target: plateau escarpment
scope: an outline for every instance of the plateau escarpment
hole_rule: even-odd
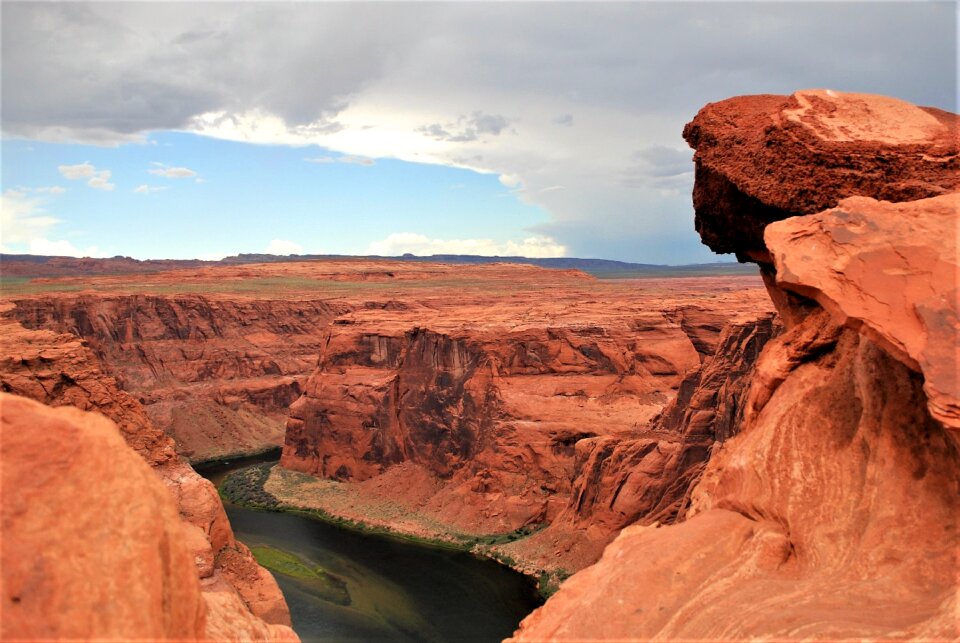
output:
[[[572,577],[548,603],[523,622],[516,640],[649,639],[848,639],[879,638],[952,640],[960,636],[957,617],[960,486],[958,423],[957,225],[960,152],[955,115],[876,96],[810,90],[790,96],[741,97],[706,106],[686,128],[686,138],[695,149],[697,226],[709,246],[761,262],[767,287],[785,331],[765,344],[745,398],[740,432],[714,453],[692,495],[686,521],[673,526],[635,525],[625,528],[597,564]]]

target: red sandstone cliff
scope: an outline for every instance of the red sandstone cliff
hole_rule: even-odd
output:
[[[198,579],[193,548],[196,526],[181,519],[173,499],[147,463],[125,444],[115,425],[101,415],[68,408],[52,409],[21,397],[0,393],[0,429],[2,433],[2,526],[0,620],[3,640],[177,640],[182,641],[299,640],[287,625],[268,624],[251,613],[236,590],[216,575],[209,582]]]
[[[786,330],[765,345],[746,397],[741,432],[715,453],[693,495],[687,521],[671,527],[630,526],[607,548],[598,563],[571,578],[547,604],[524,621],[516,640],[648,639],[869,638],[957,639],[960,635],[957,613],[960,489],[957,358],[957,232],[958,141],[956,116],[882,97],[815,91],[790,96],[740,97],[705,107],[684,131],[695,149],[697,227],[710,247],[762,262],[770,294]]]
[[[314,368],[328,322],[347,306],[330,302],[217,297],[197,295],[117,295],[93,294],[47,296],[15,299],[10,313],[27,328],[53,330],[82,338],[123,389],[141,402],[152,423],[175,439],[178,452],[195,461],[259,451],[282,444],[287,406],[300,395],[303,378]]]
[[[681,292],[644,294],[638,282],[638,292],[627,301],[584,300],[580,293],[555,293],[556,300],[537,294],[524,301],[499,300],[497,310],[475,308],[464,302],[443,308],[414,306],[402,311],[358,311],[335,320],[315,371],[306,382],[303,396],[291,406],[282,467],[359,485],[360,494],[392,502],[463,534],[503,534],[523,528],[557,525],[524,542],[502,548],[505,554],[539,567],[575,569],[594,561],[602,548],[621,527],[643,516],[667,521],[686,501],[688,487],[698,476],[714,442],[729,436],[740,398],[725,386],[749,370],[753,357],[772,332],[771,315],[756,291],[717,293],[694,304]],[[684,405],[695,396],[703,411],[696,422],[681,423],[683,411],[670,410],[654,427],[649,426],[680,389]],[[417,490],[410,488],[414,479],[423,481]],[[644,470],[625,484],[632,471]],[[392,494],[390,486],[406,490]]]
[[[240,600],[240,617],[246,612],[248,620],[259,617],[268,622],[289,625],[290,617],[284,598],[271,574],[257,564],[245,546],[235,540],[216,490],[176,454],[173,441],[150,422],[139,402],[118,387],[114,379],[103,373],[87,345],[75,336],[40,330],[28,330],[6,317],[0,324],[0,390],[31,398],[52,406],[71,406],[82,410],[95,411],[115,421],[124,440],[153,470],[166,487],[184,523],[176,529],[195,563],[195,577],[199,578],[204,592],[223,599],[225,609],[236,611],[229,596],[236,595]],[[35,449],[33,459],[17,463],[30,466],[33,471],[42,472],[53,464]],[[24,427],[28,424],[13,411],[5,409],[5,420]],[[15,487],[4,486],[4,508],[9,494],[12,503]],[[34,512],[47,511],[40,504],[29,509]],[[12,462],[4,455],[4,468]],[[89,509],[96,510],[97,504],[92,502]]]

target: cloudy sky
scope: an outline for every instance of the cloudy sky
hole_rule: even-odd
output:
[[[239,252],[385,254],[442,252],[596,257],[671,264],[716,260],[693,233],[691,153],[679,136],[683,126],[704,103],[746,93],[785,93],[815,87],[885,94],[956,111],[957,7],[948,3],[677,3],[655,2],[579,3],[20,3],[4,1],[2,6],[2,250],[9,252],[135,256],[139,258],[218,257]]]

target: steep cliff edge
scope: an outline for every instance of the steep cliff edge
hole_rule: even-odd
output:
[[[220,596],[225,592],[240,595],[242,609],[268,622],[289,625],[290,617],[284,598],[270,573],[258,565],[244,545],[235,540],[216,490],[176,454],[172,439],[152,424],[138,401],[117,386],[116,381],[101,371],[97,360],[85,343],[74,335],[27,329],[8,317],[0,319],[0,390],[33,399],[51,406],[69,406],[102,414],[116,423],[124,440],[154,471],[166,487],[184,522],[181,531],[189,549],[204,590]],[[30,465],[35,471],[43,471],[52,464],[38,453]]]
[[[313,368],[329,321],[348,307],[330,302],[176,294],[166,295],[84,294],[18,298],[9,313],[27,328],[51,330],[80,336],[122,388],[140,402],[153,424],[174,438],[178,452],[194,462],[262,451],[282,444],[287,406],[299,397],[303,380]]]
[[[958,141],[956,116],[882,97],[811,90],[792,95],[735,98],[705,107],[684,132],[695,149],[697,227],[710,247],[758,261],[786,330],[763,348],[745,403],[741,433],[718,449],[693,493],[687,521],[670,527],[631,525],[608,547],[597,564],[572,577],[548,603],[522,623],[516,640],[634,639],[865,638],[956,639],[960,634],[957,612],[960,493],[960,458],[957,438],[957,229]]]
[[[0,429],[2,433],[2,525],[0,620],[3,640],[177,640],[182,641],[299,640],[288,626],[266,623],[249,612],[235,589],[221,580],[210,582],[203,590],[194,565],[194,526],[182,520],[168,492],[149,467],[121,438],[116,426],[101,415],[70,408],[52,409],[21,397],[0,393]]]

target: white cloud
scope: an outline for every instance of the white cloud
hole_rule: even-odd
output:
[[[550,217],[537,231],[567,246],[572,254],[655,261],[708,259],[694,230],[686,159],[664,150],[682,148],[681,127],[707,102],[747,93],[789,93],[801,87],[827,86],[896,96],[920,104],[956,110],[956,11],[952,3],[692,3],[636,2],[628,3],[386,3],[236,3],[229,12],[213,2],[171,6],[160,3],[8,3],[3,14],[4,134],[112,145],[155,131],[176,130],[257,143],[322,146],[334,154],[371,159],[389,158],[462,167],[509,178],[519,197]]]
[[[374,166],[375,160],[371,158],[353,155],[342,155],[335,157],[331,156],[313,157],[304,158],[305,161],[318,164],[328,164],[335,163],[352,164],[366,166]]]
[[[12,244],[28,243],[30,239],[46,235],[60,220],[44,212],[38,200],[34,199],[26,199],[21,191],[7,190],[0,195],[0,235],[4,244]]]
[[[60,186],[50,186],[46,187],[33,188],[32,191],[38,193],[60,194],[65,193],[66,189]]]
[[[363,255],[397,256],[408,253],[420,256],[428,256],[436,254],[462,254],[486,256],[521,256],[533,258],[562,257],[566,255],[566,247],[547,237],[531,237],[518,241],[497,242],[489,239],[455,239],[451,240],[433,239],[421,234],[407,233],[392,233],[384,239],[370,243]]]
[[[7,190],[0,197],[0,241],[5,252],[14,252],[44,255],[67,256],[105,256],[97,247],[91,246],[82,250],[65,240],[52,240],[48,238],[61,221],[45,212],[38,199],[28,199],[19,191]]]
[[[87,184],[89,187],[106,191],[112,191],[116,187],[115,184],[109,182],[111,175],[111,170],[102,170],[97,172],[95,176],[89,180]]]
[[[304,250],[302,246],[292,241],[280,239],[273,239],[267,246],[264,252],[268,254],[279,255],[304,254]]]
[[[73,245],[71,242],[64,240],[49,240],[45,238],[34,238],[29,241],[28,250],[28,254],[54,256],[87,257],[102,257],[107,256],[95,246],[90,246],[82,250]]]
[[[197,172],[188,168],[182,167],[169,167],[161,165],[161,167],[148,170],[149,174],[160,176],[173,179],[197,177]]]
[[[147,184],[141,184],[133,190],[136,193],[148,194],[151,193],[161,191],[168,189],[166,186],[151,186]]]
[[[522,179],[518,175],[514,174],[501,174],[499,177],[499,182],[506,187],[511,188],[516,188],[522,186]]]
[[[62,176],[71,180],[76,180],[88,178],[87,185],[92,188],[108,191],[112,191],[116,187],[115,184],[108,182],[112,174],[110,170],[97,170],[96,167],[88,162],[72,165],[59,165],[58,169]],[[64,189],[57,187],[49,188],[50,192],[55,193],[62,192]]]
[[[59,165],[58,169],[62,176],[71,180],[93,177],[96,170],[94,166],[88,162],[74,165]]]

